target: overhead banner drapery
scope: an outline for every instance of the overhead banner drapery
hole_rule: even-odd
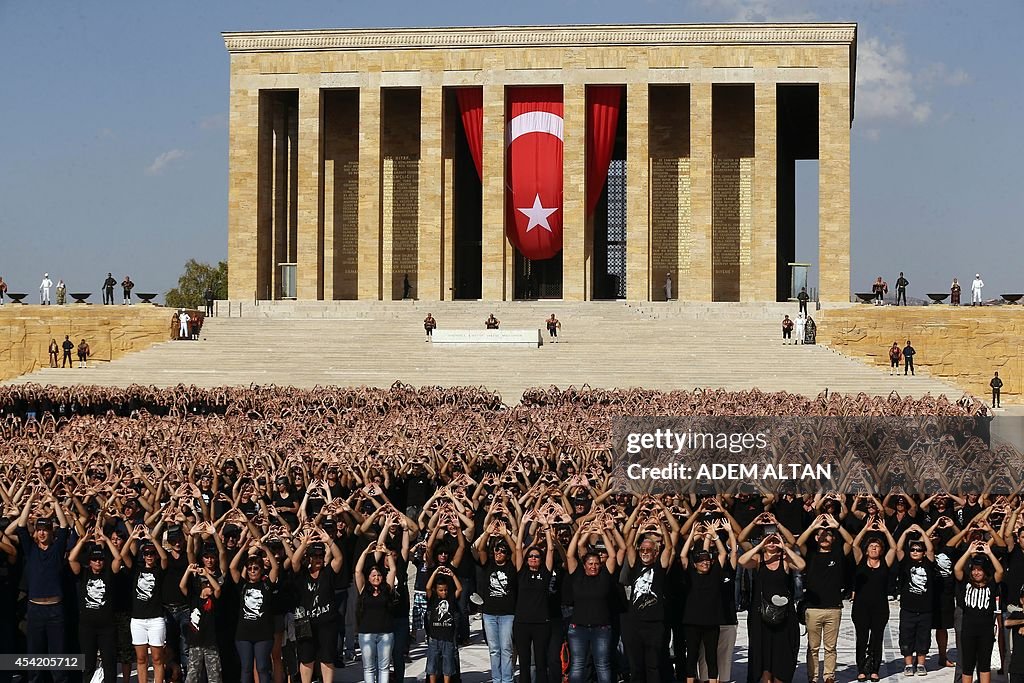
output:
[[[594,212],[606,182],[609,165],[614,151],[623,87],[619,86],[589,86],[587,90],[587,206],[587,217],[591,216]]]
[[[476,87],[456,89],[456,95],[459,105],[461,118],[468,144],[478,175],[482,179],[482,166],[483,94],[482,88]]]
[[[507,208],[506,231],[509,239],[525,257],[534,260],[550,259],[562,250],[563,164],[563,112],[562,91],[561,87],[515,87],[506,91],[508,118],[506,129],[507,157]]]

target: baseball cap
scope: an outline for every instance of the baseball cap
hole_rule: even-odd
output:
[[[694,562],[697,563],[705,561],[709,561],[713,558],[710,552],[706,550],[701,550],[696,552],[694,556]]]
[[[326,553],[326,545],[322,542],[316,542],[307,547],[307,554],[317,556],[324,556]]]

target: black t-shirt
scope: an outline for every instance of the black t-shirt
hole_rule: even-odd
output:
[[[961,581],[958,587],[958,600],[963,612],[963,623],[965,627],[970,626],[977,628],[987,628],[991,629],[994,623],[994,615],[996,607],[996,598],[998,594],[998,587],[992,582],[978,588],[967,581]]]
[[[686,602],[683,612],[683,623],[687,625],[720,625],[724,623],[723,607],[721,593],[723,570],[717,559],[712,559],[709,571],[705,574],[699,573],[691,559],[687,567],[686,578],[688,589]]]
[[[433,491],[436,487],[436,482],[425,473],[411,475],[405,480],[406,507],[422,507]]]
[[[816,548],[808,550],[804,575],[805,579],[805,604],[808,608],[817,609],[834,609],[842,607],[842,593],[845,557],[840,547],[834,546],[827,554]]]
[[[583,626],[605,626],[611,624],[610,611],[610,605],[613,598],[614,580],[603,564],[597,575],[593,576],[587,576],[581,563],[570,578],[573,606],[572,623]]]
[[[479,592],[483,599],[482,613],[492,615],[511,615],[515,613],[516,599],[516,570],[511,561],[499,566],[490,559],[483,569],[484,584]]]
[[[161,591],[163,605],[186,605],[187,601],[180,589],[180,582],[189,564],[187,555],[183,550],[177,559],[168,551],[168,565],[162,583]]]
[[[277,587],[268,580],[253,582],[243,580],[239,587],[241,598],[239,602],[235,639],[241,641],[251,641],[255,642],[273,640]]]
[[[926,559],[918,561],[913,561],[908,558],[901,563],[900,572],[900,609],[920,613],[933,611],[934,597],[933,593],[936,587],[934,563]]]
[[[159,618],[163,616],[163,604],[161,599],[160,590],[165,571],[157,562],[152,569],[145,568],[141,557],[136,560],[134,567],[132,588],[133,592],[133,599],[131,617],[139,619]]]
[[[871,568],[866,557],[854,568],[853,586],[854,598],[854,608],[857,612],[863,607],[874,609],[887,609],[887,592],[889,588],[890,567],[886,564],[884,558],[880,559],[878,567]]]
[[[764,506],[763,499],[759,496],[754,496],[745,501],[738,498],[734,499],[731,514],[741,528],[745,528],[759,515],[764,512]]]
[[[455,638],[455,623],[458,607],[457,601],[451,598],[454,593],[450,592],[448,598],[442,599],[435,595],[431,596],[428,600],[426,628],[427,636],[434,639],[453,642]]]
[[[639,621],[652,621],[656,622],[664,620],[666,571],[658,561],[646,566],[639,561],[629,569],[627,584],[632,588],[629,609],[629,613],[632,618]]]
[[[525,566],[518,572],[517,599],[515,613],[516,622],[527,623],[545,623],[549,620],[548,601],[552,573],[542,566],[536,573]]]
[[[189,578],[189,591],[188,604],[190,609],[189,614],[189,623],[185,628],[186,641],[190,646],[213,647],[217,645],[217,633],[215,617],[215,609],[217,601],[212,592],[205,598],[201,597],[203,590],[209,586],[209,582],[203,577],[194,575]]]
[[[386,586],[382,585],[376,596],[372,588],[368,583],[360,595],[357,613],[357,632],[366,634],[375,633],[391,633],[394,627],[393,617],[392,613],[394,597],[392,592],[387,590]]]
[[[311,622],[321,623],[333,621],[336,617],[335,600],[335,587],[336,575],[329,563],[325,564],[320,570],[317,577],[313,578],[307,569],[303,568],[295,577],[299,605],[304,608]]]
[[[109,624],[113,618],[115,597],[115,576],[109,568],[104,568],[97,576],[87,566],[79,575],[79,617],[81,621],[91,624]]]
[[[798,535],[806,528],[806,521],[807,514],[804,508],[804,503],[802,498],[796,497],[791,500],[781,497],[773,503],[773,512],[778,522],[784,526],[792,533]]]

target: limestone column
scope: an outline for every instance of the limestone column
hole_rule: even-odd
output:
[[[359,196],[358,203],[358,250],[357,283],[358,299],[381,300],[381,274],[380,155],[380,137],[381,96],[378,73],[377,78],[371,78],[368,84],[359,89],[359,143],[358,158],[359,162],[358,179]]]
[[[755,83],[754,104],[754,143],[753,218],[751,244],[751,265],[741,269],[741,300],[766,302],[776,300],[776,268],[786,268],[785,264],[777,264],[776,241],[777,230],[776,187],[777,161],[777,85],[773,82]]]
[[[322,116],[322,100],[319,88],[305,88],[299,91],[297,215],[298,220],[296,252],[297,260],[296,287],[298,300],[314,300],[323,299],[323,276],[324,254],[322,196]]]
[[[626,214],[626,271],[627,277],[626,298],[635,301],[649,301],[651,297],[650,270],[650,210],[649,105],[649,86],[646,81],[627,83],[626,92],[627,139],[626,166]]]
[[[441,253],[442,239],[442,139],[443,117],[443,94],[441,86],[423,86],[420,91],[420,150],[417,289],[413,294],[420,300],[441,301],[442,271]]]
[[[260,153],[261,131],[265,139],[269,134],[269,118],[266,114],[266,107],[260,108],[259,89],[232,89],[230,98],[228,256],[229,263],[228,298],[251,300],[254,294],[265,297],[265,288],[269,286],[267,275],[259,265],[266,259],[271,240],[270,225],[260,214],[260,181],[269,175],[269,169],[260,170],[260,164],[267,166],[268,154]]]
[[[691,224],[689,262],[688,274],[678,284],[680,298],[696,301],[710,301],[712,290],[712,180],[713,176],[712,131],[713,126],[712,109],[712,85],[709,81],[690,84],[690,193]]]
[[[504,228],[505,222],[505,112],[504,87],[501,83],[484,85],[483,92],[482,188],[482,300],[501,301],[511,294],[506,288],[506,251],[511,249],[507,244]]]
[[[450,300],[454,298],[454,219],[455,215],[454,184],[455,171],[454,167],[456,126],[461,126],[457,111],[457,106],[442,106],[444,115],[443,136],[442,223],[442,248],[443,270],[441,285],[441,299]]]
[[[819,83],[818,113],[819,139],[819,293],[821,301],[848,303],[850,295],[850,99],[849,83]]]
[[[562,296],[565,301],[583,301],[586,297],[585,287],[586,175],[585,149],[586,145],[586,86],[580,83],[563,86],[563,246]]]

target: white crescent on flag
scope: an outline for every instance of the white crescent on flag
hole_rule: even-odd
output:
[[[562,117],[552,112],[532,111],[515,116],[509,123],[507,145],[511,145],[514,140],[523,135],[531,133],[545,133],[555,136],[560,140],[564,140],[563,135],[564,122]]]

